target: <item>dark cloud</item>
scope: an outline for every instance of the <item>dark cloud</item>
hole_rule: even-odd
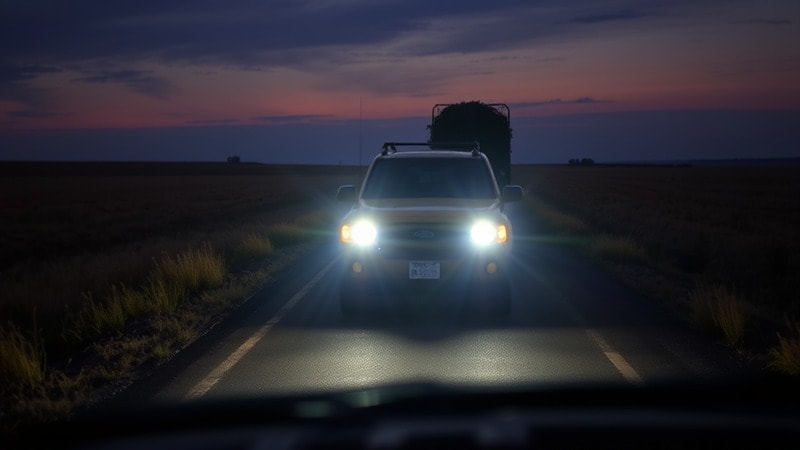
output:
[[[571,25],[643,18],[649,15],[638,10],[612,9],[619,2],[578,0],[567,3],[554,0],[534,2],[512,0],[499,3],[476,0],[412,0],[397,2],[351,1],[346,2],[300,1],[253,1],[171,0],[144,3],[139,0],[54,2],[43,0],[29,0],[4,7],[0,19],[0,53],[13,61],[83,61],[99,59],[126,60],[143,59],[189,63],[210,62],[252,66],[291,63],[300,55],[319,57],[321,52],[306,53],[310,50],[342,47],[384,45],[419,33],[420,39],[396,50],[413,55],[476,51],[508,47],[563,31]],[[645,7],[658,8],[660,1],[641,2]],[[588,7],[599,12],[589,15],[576,15]]]
[[[47,112],[50,108],[50,98],[43,90],[29,87],[28,82],[41,75],[60,72],[62,70],[56,67],[37,65],[0,65],[0,99],[18,104],[25,109],[13,111],[8,115],[18,118],[34,118],[51,117],[53,113]]]
[[[34,65],[0,65],[0,85],[11,83],[18,83],[27,81],[33,79],[41,74],[56,73],[61,71],[61,69],[55,67],[51,67]]]
[[[639,19],[648,17],[648,14],[638,11],[627,9],[621,10],[610,12],[602,12],[594,14],[575,17],[571,19],[571,22],[587,24],[592,23],[612,22],[615,21]]]
[[[418,0],[404,2],[401,8],[389,2],[335,2],[243,1],[219,2],[214,0],[142,2],[138,0],[57,2],[31,0],[6,8],[6,14],[0,14],[0,53],[13,58],[41,58],[57,60],[85,60],[97,58],[158,58],[174,60],[212,59],[247,64],[261,61],[261,53],[276,50],[289,52],[301,48],[383,42],[419,27],[421,20],[456,13],[474,13],[497,8],[485,2],[448,0],[433,2]]]
[[[114,83],[123,85],[133,91],[143,95],[163,100],[166,100],[171,89],[170,83],[157,77],[153,76],[151,71],[131,70],[116,70],[114,71],[103,71],[94,73],[88,76],[75,79],[77,81],[88,83]]]
[[[10,111],[6,112],[7,116],[15,118],[36,119],[40,119],[54,117],[60,114],[49,112],[42,111],[22,110],[19,111]]]
[[[261,70],[281,66],[314,73],[327,73],[326,86],[389,95],[438,96],[447,89],[451,77],[463,74],[456,68],[440,67],[437,72],[402,67],[410,57],[424,56],[459,55],[500,50],[525,55],[531,42],[567,36],[590,24],[647,18],[675,2],[647,0],[636,3],[636,9],[620,9],[618,0],[559,0],[486,2],[482,0],[419,0],[389,1],[352,0],[344,2],[317,0],[271,0],[267,1],[165,0],[144,3],[139,0],[53,2],[46,0],[27,0],[0,7],[0,54],[16,65],[46,65],[58,67],[84,67],[101,66],[132,68],[139,62],[211,65]],[[146,72],[126,70],[88,74],[80,81],[118,83],[138,93],[160,99],[168,98],[172,86]],[[494,69],[489,62],[483,70]]]

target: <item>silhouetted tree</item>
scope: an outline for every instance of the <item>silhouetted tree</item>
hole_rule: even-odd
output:
[[[230,155],[227,159],[227,162],[232,163],[239,163],[240,161],[240,157],[235,155],[231,156]]]
[[[574,158],[569,160],[569,165],[583,165],[581,166],[593,165],[594,163],[593,159],[589,158],[582,158],[580,159]]]

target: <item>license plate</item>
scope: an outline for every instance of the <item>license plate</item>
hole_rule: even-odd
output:
[[[440,279],[440,263],[435,261],[409,261],[409,279]]]

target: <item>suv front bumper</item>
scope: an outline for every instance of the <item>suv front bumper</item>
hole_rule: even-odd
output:
[[[402,258],[384,258],[379,252],[361,251],[345,252],[341,263],[342,277],[341,301],[344,310],[378,306],[390,302],[394,304],[408,304],[421,301],[427,303],[462,305],[471,304],[482,304],[494,310],[505,311],[508,307],[510,293],[506,271],[509,257],[507,247],[501,250],[465,252],[458,258],[437,259],[430,255],[408,255]],[[438,273],[412,273],[411,265],[415,263],[432,263],[438,265]],[[417,276],[430,276],[439,275],[434,278],[413,278]]]

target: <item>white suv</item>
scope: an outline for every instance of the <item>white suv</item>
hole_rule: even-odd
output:
[[[352,203],[352,207],[339,224],[339,238],[342,247],[343,275],[340,300],[343,313],[349,314],[373,308],[412,302],[450,302],[457,307],[476,307],[505,315],[510,308],[510,289],[506,275],[513,238],[512,225],[503,210],[505,203],[522,199],[522,189],[518,186],[505,186],[502,191],[498,188],[488,158],[476,149],[471,151],[449,150],[396,151],[397,145],[428,145],[387,143],[369,167],[360,190],[353,185],[341,186],[337,194],[338,200]]]

